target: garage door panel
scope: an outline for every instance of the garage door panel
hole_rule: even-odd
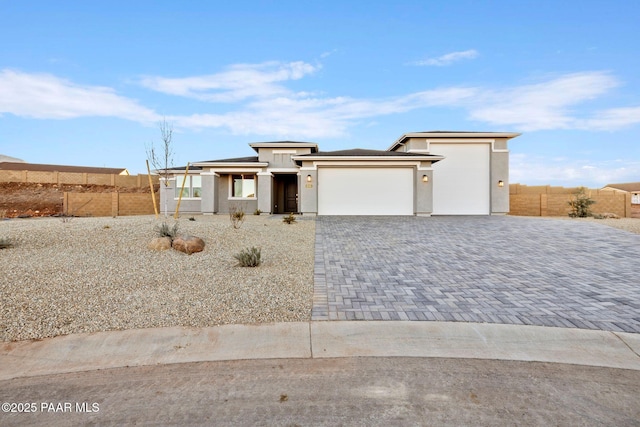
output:
[[[410,215],[414,214],[413,203],[413,170],[409,168],[318,168],[318,215]]]
[[[430,149],[432,153],[445,156],[444,160],[434,164],[433,197],[433,215],[486,215],[490,213],[490,144],[440,144],[432,143]]]

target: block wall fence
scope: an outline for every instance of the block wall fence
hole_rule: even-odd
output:
[[[549,186],[529,186],[518,184],[511,184],[509,188],[510,192],[510,215],[523,216],[568,216],[570,211],[569,202],[578,188],[572,188]],[[631,205],[631,194],[622,191],[608,190],[587,189],[586,194],[597,202],[591,206],[592,212],[597,214],[606,213],[613,213],[621,217],[640,217],[640,210],[637,205]]]
[[[148,187],[149,183],[148,174],[128,175],[88,173],[78,173],[50,171],[28,171],[0,170],[0,182],[38,183],[51,184],[89,185],[90,184],[120,187],[137,188]],[[151,175],[152,180],[154,185],[159,184],[159,175]]]
[[[155,213],[151,193],[81,193],[65,192],[63,196],[63,211],[65,215],[81,216],[95,216],[93,217],[108,216],[150,215]],[[156,206],[159,210],[159,192],[156,192]]]

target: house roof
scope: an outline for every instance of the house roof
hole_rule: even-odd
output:
[[[30,171],[59,172],[86,173],[112,174],[121,175],[129,175],[127,168],[112,168],[96,167],[74,166],[62,165],[40,164],[17,162],[0,162],[0,170],[10,170],[21,171],[25,170]]]
[[[394,151],[399,146],[403,144],[408,138],[428,138],[430,137],[445,138],[506,138],[510,139],[521,135],[520,133],[504,132],[488,132],[466,131],[444,131],[436,130],[434,131],[412,132],[403,135],[394,142],[388,149],[388,151]]]
[[[250,156],[248,157],[230,158],[224,159],[210,160],[204,161],[194,162],[194,164],[213,163],[251,163],[255,162],[257,163],[259,161],[257,156]]]
[[[640,182],[634,182],[632,183],[608,184],[603,188],[610,188],[624,191],[629,192],[640,192]]]
[[[299,166],[303,160],[316,159],[322,159],[324,160],[333,158],[338,159],[345,159],[347,158],[360,160],[367,159],[396,159],[401,158],[405,159],[428,160],[435,163],[445,157],[433,154],[400,152],[381,150],[363,149],[357,148],[353,149],[330,151],[320,151],[315,153],[298,155],[292,157]]]
[[[311,152],[317,152],[318,147],[317,143],[310,142],[294,141],[273,141],[269,142],[256,142],[248,144],[258,153],[259,148],[299,148],[303,147],[307,148],[311,148]]]

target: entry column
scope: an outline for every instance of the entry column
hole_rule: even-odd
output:
[[[258,208],[261,212],[268,213],[272,213],[273,187],[273,174],[269,172],[257,172],[258,182],[257,194],[258,200]]]

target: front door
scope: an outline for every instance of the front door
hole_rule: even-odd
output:
[[[298,213],[298,194],[297,175],[291,174],[285,174],[283,175],[275,175],[274,177],[276,193],[275,194],[274,213],[282,214],[287,213]]]

